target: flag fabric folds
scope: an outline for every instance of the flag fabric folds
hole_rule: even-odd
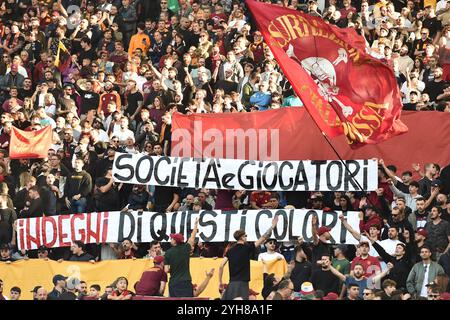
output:
[[[248,0],[246,2],[266,42],[285,75],[317,125],[327,136],[332,137],[344,134],[351,147],[355,148],[368,144],[375,144],[408,131],[407,127],[400,120],[402,106],[398,86],[392,69],[381,61],[369,55],[366,51],[364,38],[350,28],[342,29],[326,23],[322,19],[280,6]]]
[[[178,0],[169,0],[168,3],[168,9],[175,13],[177,13],[179,9],[179,4]]]
[[[52,142],[52,130],[51,126],[46,126],[46,127],[36,131],[24,131],[14,127],[13,126],[11,131],[10,150],[10,159],[15,159],[47,158],[48,152],[51,146]]]
[[[70,67],[72,59],[70,53],[65,46],[61,41],[59,41],[56,58],[55,59],[54,65],[58,68],[60,72],[63,72]]]

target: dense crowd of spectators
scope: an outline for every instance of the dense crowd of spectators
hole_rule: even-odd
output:
[[[248,190],[237,191],[160,187],[114,183],[112,176],[112,163],[116,152],[170,155],[171,115],[175,112],[192,113],[253,112],[302,105],[254,24],[243,2],[234,0],[179,0],[178,10],[170,11],[168,0],[1,0],[0,5],[0,227],[1,261],[8,262],[32,258],[94,262],[113,259],[153,258],[162,284],[165,280],[164,261],[158,258],[184,242],[181,238],[171,243],[133,243],[127,239],[117,244],[93,244],[74,243],[71,248],[41,248],[37,250],[17,250],[15,220],[24,218],[99,211],[138,210],[165,212],[180,210],[267,208],[307,208],[361,212],[359,230],[355,230],[342,219],[348,230],[361,243],[357,246],[329,246],[329,230],[312,226],[315,237],[313,243],[304,243],[302,238],[279,244],[274,239],[263,239],[262,244],[246,251],[249,258],[267,262],[273,259],[285,259],[289,264],[288,273],[280,280],[273,274],[266,274],[262,297],[276,299],[393,299],[448,298],[450,267],[450,199],[439,177],[441,168],[433,163],[412,166],[412,171],[401,172],[379,160],[379,189],[375,192],[293,192],[273,193]],[[287,0],[266,2],[302,11],[343,28],[354,28],[365,37],[369,52],[393,68],[402,95],[404,110],[426,111],[430,110],[450,112],[450,92],[447,85],[450,62],[450,1],[414,1],[370,1],[330,0],[326,2]],[[8,157],[11,126],[24,130],[37,130],[46,126],[53,127],[53,143],[46,159],[12,160]],[[35,287],[35,299],[75,296],[101,298],[100,286],[92,284],[88,293],[86,283],[68,284],[62,275],[53,279],[56,288],[48,295],[44,287]],[[229,244],[192,242],[184,244],[188,256],[223,257],[234,247]],[[127,299],[133,297],[126,278],[119,278],[103,293],[105,299]],[[70,52],[71,62],[63,67],[61,43]],[[20,287],[11,288],[11,299],[20,296]],[[203,291],[212,275],[211,271],[196,293]],[[155,296],[165,291],[155,285]],[[190,274],[181,277],[190,281]]]

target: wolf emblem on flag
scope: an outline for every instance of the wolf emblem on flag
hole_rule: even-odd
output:
[[[290,44],[286,52],[289,57],[298,61],[303,68],[313,77],[318,86],[318,91],[320,95],[330,102],[336,102],[341,107],[343,115],[347,117],[353,114],[353,107],[345,105],[337,98],[339,92],[339,88],[336,83],[336,72],[335,67],[341,62],[345,64],[348,62],[348,58],[346,50],[343,48],[338,48],[338,57],[332,62],[324,57],[312,57],[306,58],[300,61],[298,59],[295,55],[293,46]]]

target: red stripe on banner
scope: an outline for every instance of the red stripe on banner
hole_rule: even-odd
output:
[[[101,213],[96,213],[96,232],[93,231],[92,225],[91,221],[92,223],[91,215],[93,215],[92,213],[90,214],[88,214],[87,221],[87,237],[86,235],[87,241],[91,242],[90,241],[91,237],[94,238],[96,243],[99,243],[100,237],[100,219]]]
[[[21,218],[18,223],[19,225],[19,240],[20,248],[24,248],[24,230],[23,228],[24,222]]]
[[[64,241],[68,238],[68,234],[63,232],[63,220],[65,220],[70,219],[70,215],[60,215],[58,218],[58,223],[59,239],[60,245],[61,247],[66,246],[71,246],[71,241],[67,242],[68,241]],[[72,239],[72,237],[69,238]]]
[[[35,225],[36,237],[34,237],[30,235],[31,227],[31,219],[27,219],[26,224],[26,240],[27,248],[32,248],[32,243],[33,243],[38,247],[41,245],[39,237],[40,235],[40,218],[37,218],[33,221],[35,221]]]
[[[102,243],[106,243],[108,231],[108,220],[109,212],[104,212],[103,215],[103,220],[102,237]]]
[[[86,229],[89,230],[89,227],[81,228],[79,230],[79,234],[81,235],[81,239],[77,239],[75,232],[75,221],[76,219],[83,220],[85,219],[85,214],[75,214],[73,215],[72,215],[70,223],[71,225],[72,240],[76,240],[74,239],[84,242],[82,243],[86,243]]]
[[[42,222],[42,235],[43,243],[46,247],[50,248],[54,246],[56,242],[57,236],[57,224],[54,218],[52,217],[43,217]],[[46,228],[47,222],[50,222],[52,225],[53,234],[53,238],[51,242],[47,242],[47,235]]]

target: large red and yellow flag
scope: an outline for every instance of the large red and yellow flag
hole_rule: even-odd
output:
[[[46,127],[36,131],[25,131],[12,127],[11,133],[10,148],[10,159],[15,159],[47,158],[48,154],[48,150],[50,149],[52,142],[52,129],[50,125]]]
[[[393,72],[389,66],[369,55],[366,51],[364,38],[350,28],[344,29],[328,24],[319,18],[276,5],[248,0],[246,2],[266,42],[293,88],[320,129],[331,138],[345,133],[348,142],[353,149],[368,144],[375,144],[396,135],[407,132],[407,127],[399,120],[402,108],[398,86]]]

